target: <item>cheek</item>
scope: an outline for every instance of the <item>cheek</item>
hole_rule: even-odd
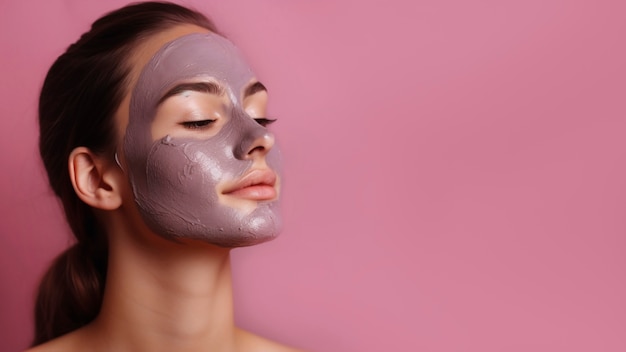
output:
[[[146,179],[146,191],[144,195],[152,203],[159,203],[167,206],[171,209],[180,209],[183,213],[194,214],[199,211],[220,207],[219,187],[226,181],[236,179],[243,175],[250,166],[250,162],[239,160],[233,157],[232,148],[225,147],[225,142],[217,138],[202,141],[194,140],[181,141],[167,137],[154,143],[147,158],[145,175]],[[162,205],[152,205],[157,208]]]
[[[146,170],[146,176],[148,191],[153,194],[159,194],[167,200],[178,198],[188,198],[192,195],[199,199],[206,199],[210,202],[217,199],[216,187],[220,180],[230,177],[230,173],[224,164],[224,156],[214,152],[216,148],[208,143],[197,143],[191,142],[178,144],[164,138],[154,144],[147,159]]]

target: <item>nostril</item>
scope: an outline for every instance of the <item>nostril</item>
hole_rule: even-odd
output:
[[[265,151],[265,147],[263,146],[255,146],[255,147],[251,149],[248,153],[250,155],[258,151],[258,152],[262,152]]]

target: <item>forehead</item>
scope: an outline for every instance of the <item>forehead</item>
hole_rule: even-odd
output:
[[[138,98],[144,103],[158,101],[164,92],[176,84],[184,81],[205,80],[212,80],[223,86],[230,93],[232,101],[236,103],[243,89],[255,75],[237,48],[228,40],[214,33],[191,33],[178,38],[164,45],[157,51],[143,68],[133,92],[133,99]]]

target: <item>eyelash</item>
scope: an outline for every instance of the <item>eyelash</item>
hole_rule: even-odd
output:
[[[217,120],[208,119],[207,120],[189,121],[180,123],[186,128],[194,130],[195,129],[200,129],[208,127]],[[266,127],[278,120],[277,119],[261,118],[257,118],[253,119],[261,126]]]
[[[200,129],[205,128],[209,126],[217,120],[206,119],[208,120],[189,121],[187,122],[182,122],[181,125],[188,129]]]
[[[277,119],[261,118],[255,118],[254,120],[259,124],[264,127],[266,127],[278,120]]]

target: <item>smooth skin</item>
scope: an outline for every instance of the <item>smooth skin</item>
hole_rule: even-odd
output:
[[[230,250],[213,246],[199,241],[186,240],[176,243],[162,238],[149,230],[139,215],[127,176],[122,169],[126,164],[120,152],[129,116],[130,94],[142,69],[159,48],[166,43],[184,35],[194,33],[207,33],[206,29],[191,25],[180,25],[155,35],[138,46],[130,60],[132,70],[126,95],[115,116],[121,168],[110,155],[99,155],[84,147],[76,148],[69,157],[68,165],[73,186],[80,199],[95,209],[106,229],[109,242],[109,262],[103,302],[100,314],[93,322],[84,327],[31,349],[26,352],[73,351],[157,352],[242,351],[285,352],[297,350],[263,338],[236,327],[234,321],[230,256]],[[264,158],[266,153],[260,148],[258,153],[252,153],[251,158]]]

